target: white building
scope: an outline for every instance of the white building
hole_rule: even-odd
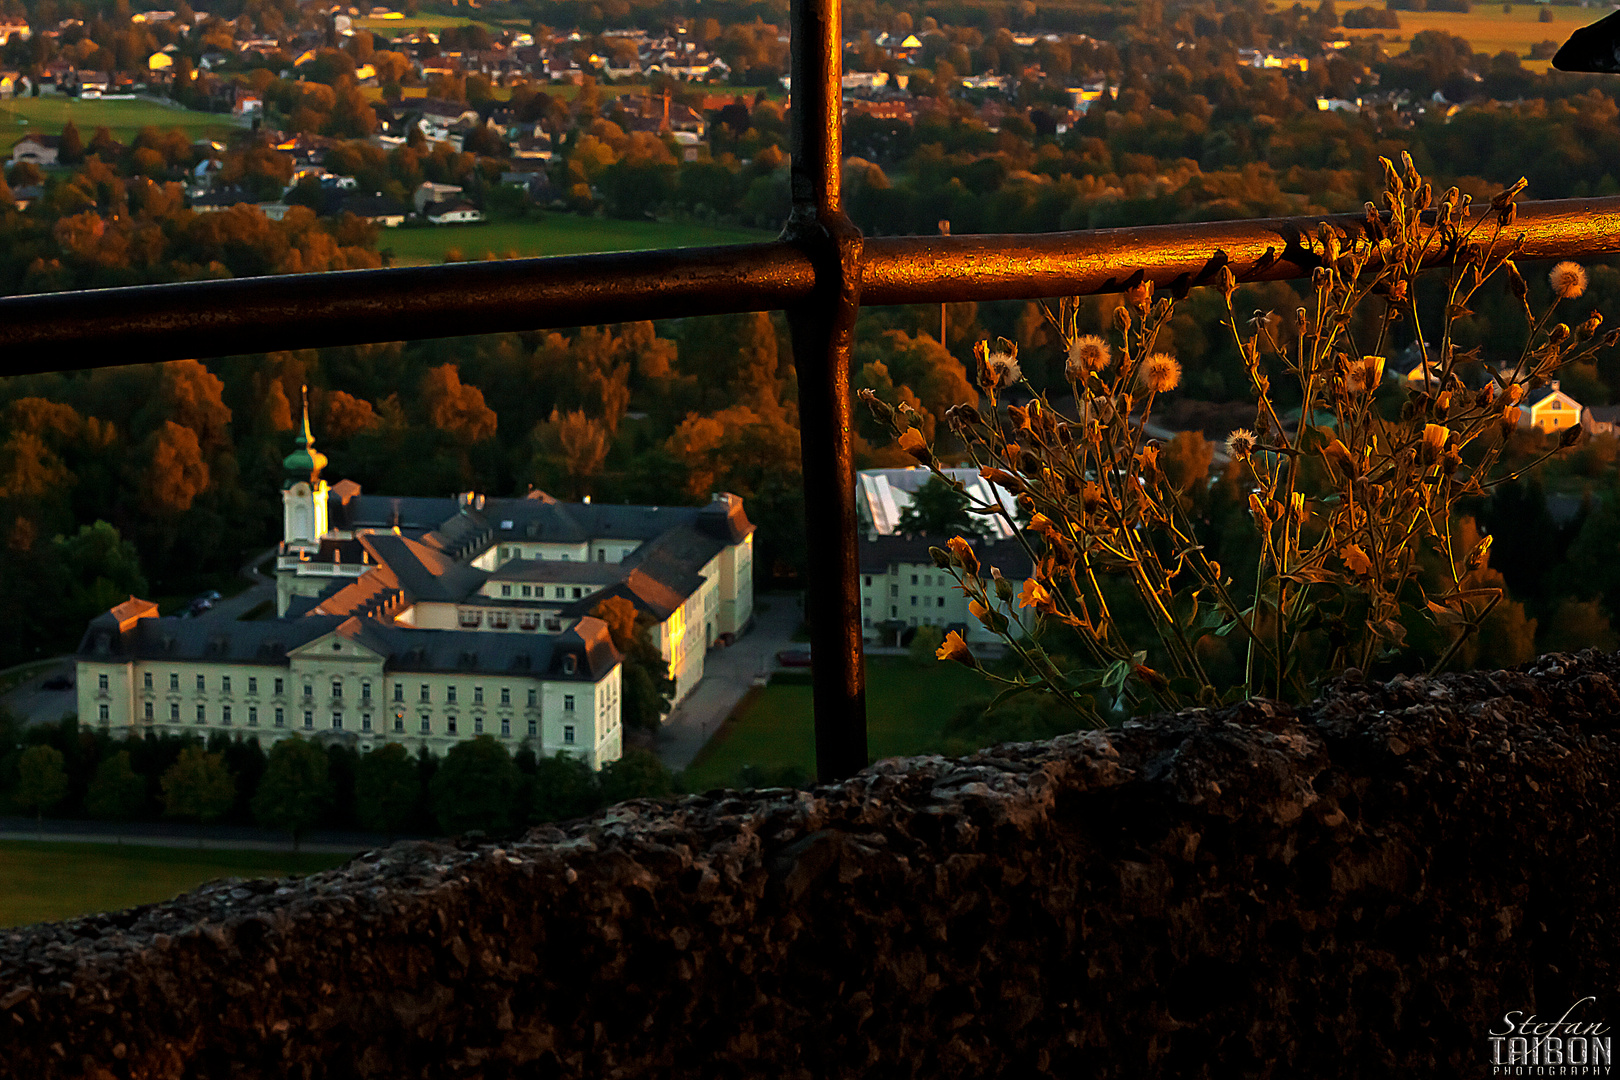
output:
[[[920,466],[905,468],[864,470],[857,473],[856,504],[862,534],[868,538],[897,534],[900,521],[914,494],[932,478],[931,470]],[[983,505],[996,500],[1012,515],[1018,512],[1013,494],[984,480],[974,468],[942,469],[951,479],[961,481],[974,504]],[[998,539],[1010,538],[1014,533],[1006,520],[996,515],[975,515]]]
[[[862,539],[859,548],[863,639],[873,643],[894,645],[914,627],[931,626],[958,631],[969,644],[997,642],[1001,639],[968,612],[968,600],[949,571],[936,567],[929,552],[930,546],[945,547],[945,538],[887,536]],[[992,566],[1017,585],[1031,575],[1032,565],[1027,553],[1015,540],[970,541],[981,566],[981,574],[988,578]]]
[[[458,741],[484,734],[545,754],[570,751],[596,767],[621,756],[620,659],[603,622],[589,614],[602,600],[621,596],[648,618],[681,700],[702,678],[707,647],[740,634],[752,620],[752,529],[738,497],[720,493],[704,508],[563,504],[537,491],[522,499],[494,499],[468,492],[452,498],[366,496],[352,480],[330,485],[320,476],[327,460],[313,445],[306,412],[296,449],[285,460],[284,535],[276,563],[278,619],[259,621],[159,618],[155,604],[133,598],[91,622],[78,654],[79,715],[84,724],[143,731],[245,734],[267,743],[292,732],[354,742],[363,751],[388,740],[441,752]]]

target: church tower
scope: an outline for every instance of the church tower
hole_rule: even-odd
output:
[[[310,427],[306,385],[302,390],[302,429],[293,452],[286,457],[283,463],[286,474],[283,493],[284,511],[284,544],[286,548],[313,552],[319,549],[320,540],[328,530],[328,512],[329,486],[319,475],[327,463],[326,456],[315,449]]]

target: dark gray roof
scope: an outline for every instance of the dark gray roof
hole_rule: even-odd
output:
[[[77,652],[80,659],[97,660],[129,659],[252,663],[286,666],[286,652],[336,629],[344,620],[336,616],[313,616],[260,621],[238,621],[168,617],[143,619],[121,635],[107,613],[92,620]]]
[[[480,589],[488,574],[425,542],[385,532],[365,534],[362,541],[376,560],[388,568],[408,595],[417,600],[452,602],[460,601]]]
[[[605,584],[619,581],[624,575],[624,568],[617,563],[550,560],[510,559],[488,575],[490,580],[505,582],[570,582],[586,584]]]
[[[122,634],[109,612],[91,621],[77,653],[80,659],[211,662],[288,666],[287,652],[335,631],[383,655],[386,670],[447,673],[524,674],[551,679],[576,679],[595,682],[621,660],[599,620],[583,620],[565,633],[550,635],[408,628],[352,617],[315,615],[251,622],[161,618],[142,619]],[[574,672],[567,672],[565,656],[575,657]]]
[[[933,565],[929,547],[946,547],[948,537],[881,536],[875,539],[862,539],[859,546],[860,572],[864,574],[886,574],[891,565]],[[1008,577],[1021,579],[1030,576],[1033,565],[1027,554],[1017,541],[1011,539],[993,543],[978,539],[970,539],[970,544],[986,573],[992,565]]]

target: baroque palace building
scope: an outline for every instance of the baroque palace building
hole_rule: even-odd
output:
[[[368,496],[352,480],[330,485],[320,476],[327,458],[314,448],[306,411],[296,449],[285,459],[284,534],[276,559],[276,618],[259,621],[158,617],[156,603],[133,598],[90,621],[77,655],[79,715],[83,724],[142,732],[246,735],[266,744],[292,733],[351,742],[363,751],[388,740],[443,752],[459,740],[485,735],[541,753],[570,752],[598,767],[621,754],[620,657],[603,622],[589,614],[605,599],[621,596],[645,616],[682,700],[702,678],[706,650],[740,635],[751,622],[753,528],[737,495],[717,494],[703,508],[562,503],[540,492],[505,500],[467,492],[451,498]]]

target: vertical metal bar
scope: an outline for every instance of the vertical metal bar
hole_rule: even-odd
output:
[[[788,310],[798,384],[808,554],[806,594],[813,654],[813,685],[818,778],[824,782],[845,778],[865,767],[868,761],[850,388],[851,350],[859,301],[862,236],[843,211],[841,199],[841,95],[842,56],[840,0],[794,0],[792,11],[792,209],[782,237],[800,246],[812,260],[817,282],[810,299]]]

